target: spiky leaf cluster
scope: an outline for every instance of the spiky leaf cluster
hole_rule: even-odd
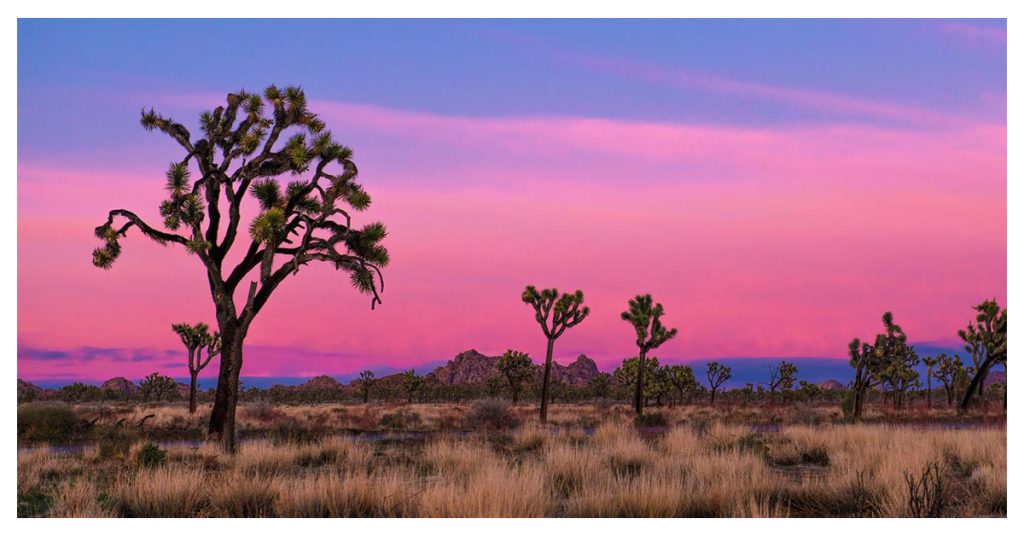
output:
[[[565,330],[581,323],[589,314],[590,310],[588,306],[583,306],[584,296],[581,290],[577,290],[573,293],[560,294],[556,288],[551,288],[540,290],[531,285],[526,287],[521,296],[522,301],[532,306],[535,313],[535,319],[542,327],[544,334],[550,339],[556,339],[563,334]]]
[[[668,329],[661,323],[661,318],[664,314],[664,309],[661,303],[655,304],[650,294],[636,296],[628,302],[629,309],[621,313],[621,318],[631,324],[634,328],[637,336],[636,343],[642,353],[658,347],[676,336],[679,331],[675,328]]]

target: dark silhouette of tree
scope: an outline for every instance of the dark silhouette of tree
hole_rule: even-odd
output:
[[[932,407],[932,379],[936,364],[938,363],[938,358],[925,356],[921,361],[926,367],[927,400],[927,406],[930,410]]]
[[[546,423],[549,399],[549,390],[554,342],[569,328],[576,326],[586,318],[590,311],[588,307],[582,305],[584,298],[582,291],[578,290],[572,294],[561,294],[554,288],[539,291],[533,286],[527,286],[521,297],[523,302],[531,305],[535,312],[535,319],[541,325],[543,333],[547,339],[547,348],[542,383],[540,417],[541,423]]]
[[[934,371],[934,377],[942,383],[947,399],[947,406],[953,406],[956,395],[957,385],[958,379],[964,377],[964,368],[961,360],[959,356],[951,357],[943,353],[936,356],[936,367]]]
[[[795,375],[798,371],[797,367],[792,363],[786,361],[782,361],[776,366],[769,366],[769,381],[767,384],[769,391],[769,395],[773,400],[776,391],[781,392],[784,399],[787,398],[789,393],[792,389],[795,379]]]
[[[198,375],[220,351],[220,335],[216,332],[210,334],[208,326],[204,323],[199,323],[192,325],[185,323],[172,324],[172,330],[178,335],[188,351],[188,367],[190,378],[189,413],[195,413],[197,406],[197,389]],[[205,348],[206,354],[205,360],[202,357],[202,353]]]
[[[665,376],[670,385],[674,388],[680,402],[687,403],[691,401],[698,388],[698,384],[691,367],[680,365],[665,366]]]
[[[588,381],[587,389],[592,396],[604,401],[609,395],[611,385],[611,375],[606,372],[600,372]]]
[[[981,387],[992,366],[996,364],[1006,365],[1007,357],[1007,311],[999,306],[994,299],[985,301],[973,308],[978,312],[976,319],[977,327],[973,329],[975,335],[973,345],[978,348],[977,352],[981,358],[980,363],[975,366],[975,372],[960,404],[960,411],[967,409],[975,393],[981,394]],[[972,348],[972,344],[967,344],[968,349]],[[970,324],[968,330],[972,329]]]
[[[710,394],[710,404],[714,405],[716,394],[719,388],[723,383],[731,378],[731,368],[725,365],[719,364],[718,362],[712,361],[707,364],[706,376],[709,384]]]
[[[358,381],[360,382],[359,387],[364,404],[368,404],[370,395],[371,388],[377,381],[373,372],[369,370],[364,370],[359,373]]]
[[[177,397],[177,383],[171,378],[154,372],[141,381],[140,386],[140,392],[144,400],[148,401],[163,400],[169,400]]]
[[[850,364],[855,370],[855,378],[852,386],[853,402],[853,420],[858,420],[862,417],[864,402],[870,389],[879,383],[885,366],[893,357],[905,351],[907,337],[900,326],[894,323],[892,312],[885,312],[882,318],[883,326],[886,332],[876,335],[874,344],[863,343],[857,338],[853,339],[849,345]]]
[[[641,375],[638,370],[640,361],[638,356],[623,360],[621,366],[613,371],[613,382],[618,385],[635,394],[638,378],[642,377],[647,378],[653,378],[659,369],[659,362],[657,357],[651,356],[643,361],[643,366],[645,369]],[[658,388],[652,384],[655,382],[645,382],[640,402],[642,406],[646,406],[648,400],[657,394]]]
[[[637,414],[642,414],[644,404],[643,389],[645,368],[644,364],[648,352],[660,346],[677,335],[678,330],[674,328],[669,329],[662,326],[661,318],[664,314],[663,306],[659,303],[655,304],[650,294],[636,296],[628,302],[629,309],[621,313],[621,318],[632,325],[637,335],[636,343],[639,350],[638,360],[640,365],[636,367],[637,376],[635,388],[634,407]]]
[[[893,409],[903,409],[906,392],[909,387],[918,382],[919,374],[915,368],[919,362],[917,355],[912,346],[905,344],[896,348],[894,352],[888,356],[887,360],[881,364],[880,377],[882,384],[888,386],[888,392],[892,397]]]
[[[158,243],[180,246],[203,265],[215,309],[222,347],[218,382],[209,428],[210,439],[219,439],[227,451],[235,452],[235,412],[238,400],[243,344],[251,324],[281,283],[309,263],[324,262],[349,273],[354,287],[372,296],[371,305],[379,304],[383,283],[380,269],[389,263],[388,251],[380,244],[386,233],[384,225],[375,222],[360,228],[353,227],[349,210],[361,211],[370,205],[370,197],[356,181],[357,171],[352,150],[334,141],[324,122],[308,110],[304,92],[298,87],[269,87],[260,95],[243,91],[227,95],[226,104],[200,114],[201,137],[195,140],[185,126],[152,110],[142,112],[141,123],[146,130],[159,130],[175,141],[185,151],[182,159],[171,163],[167,173],[167,199],[159,206],[166,232],[148,223],[133,212],[120,208],[109,211],[106,221],[95,230],[103,245],[93,252],[93,263],[100,268],[110,268],[121,253],[121,241],[132,228]],[[242,220],[244,200],[251,196],[258,202],[258,214],[246,225]],[[277,178],[285,176],[296,177],[283,189]],[[238,305],[235,292],[248,281]],[[241,259],[229,266],[227,259]]]
[[[415,393],[421,388],[424,379],[416,373],[415,369],[411,369],[402,373],[402,386],[407,396],[407,403],[412,404]]]
[[[534,373],[533,364],[528,354],[521,352],[509,349],[501,356],[497,362],[497,368],[508,384],[512,399],[512,404],[516,405],[519,399],[519,395],[523,387],[523,383],[532,377]]]

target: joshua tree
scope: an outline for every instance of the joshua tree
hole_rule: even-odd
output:
[[[588,307],[582,305],[584,299],[582,291],[578,290],[572,294],[561,294],[554,288],[539,291],[533,286],[527,286],[521,297],[524,303],[530,304],[535,312],[535,319],[541,326],[547,341],[546,357],[542,382],[540,417],[541,423],[546,423],[548,406],[550,377],[552,365],[552,359],[555,340],[563,334],[566,329],[576,326],[586,318],[590,311]]]
[[[611,385],[611,375],[605,372],[600,372],[590,380],[587,387],[591,395],[602,400],[606,399],[609,393]]]
[[[884,384],[888,385],[892,398],[894,410],[903,408],[906,392],[911,385],[918,382],[919,374],[915,369],[919,362],[917,355],[912,346],[902,344],[882,365],[880,378]]]
[[[659,303],[655,304],[650,294],[636,296],[628,302],[629,310],[621,312],[621,318],[631,324],[635,330],[637,336],[636,343],[639,349],[637,373],[634,401],[635,410],[638,415],[643,413],[643,380],[645,369],[644,363],[648,352],[676,336],[679,331],[675,328],[667,329],[662,325],[661,318],[664,314],[663,306]]]
[[[959,356],[950,357],[944,353],[936,356],[936,367],[934,373],[934,377],[942,383],[947,399],[947,405],[952,407],[956,394],[958,379],[964,376],[964,368],[961,360]]]
[[[497,368],[507,382],[511,393],[513,406],[517,404],[524,381],[528,380],[534,373],[533,364],[528,354],[521,352],[509,349],[500,357],[497,363]]]
[[[769,396],[774,398],[774,393],[778,390],[782,392],[785,399],[793,386],[795,379],[795,375],[798,371],[797,367],[793,364],[782,360],[778,366],[769,366],[769,381],[767,385],[769,389]]]
[[[674,387],[681,402],[689,402],[692,397],[697,390],[697,381],[691,367],[679,365],[665,366],[665,372],[667,381]]]
[[[623,360],[621,366],[613,371],[613,380],[615,384],[635,392],[638,377],[653,378],[659,369],[659,362],[657,357],[652,356],[644,360],[643,365],[645,369],[641,375],[638,371],[640,361],[638,357],[634,357]],[[657,394],[658,387],[654,385],[654,381],[644,383],[641,399],[641,406],[646,406],[649,399]]]
[[[144,400],[148,401],[153,400],[163,400],[173,398],[177,393],[177,383],[171,378],[155,372],[145,378],[140,384],[140,391]]]
[[[369,401],[370,391],[372,387],[376,382],[376,380],[373,372],[369,370],[364,370],[359,373],[360,390],[364,404],[368,404]]]
[[[172,324],[172,330],[179,335],[188,352],[188,367],[191,379],[190,383],[189,412],[195,413],[197,406],[197,389],[198,375],[220,351],[220,335],[215,331],[211,336],[208,326],[204,323],[199,323],[192,325],[185,323]],[[205,347],[206,353],[206,358],[202,360],[202,352]]]
[[[416,373],[415,369],[411,369],[402,373],[402,385],[407,395],[407,403],[411,404],[415,393],[422,386],[423,378]]]
[[[113,209],[95,234],[104,244],[93,252],[93,264],[109,269],[122,252],[121,242],[132,228],[158,243],[177,245],[203,265],[216,315],[222,346],[218,384],[209,426],[210,439],[219,439],[227,451],[235,451],[235,412],[238,398],[243,344],[251,324],[280,284],[308,263],[325,262],[348,273],[355,288],[372,296],[371,306],[379,303],[383,282],[380,269],[389,263],[388,251],[380,244],[387,232],[380,222],[354,228],[348,210],[363,210],[371,203],[368,195],[356,181],[357,170],[351,150],[335,142],[321,119],[308,110],[302,89],[269,87],[260,95],[243,91],[227,95],[226,104],[200,114],[201,137],[193,139],[187,127],[152,110],[142,112],[141,123],[146,130],[160,130],[182,147],[184,157],[171,163],[166,175],[167,199],[159,206],[165,230],[160,230],[126,208]],[[243,221],[243,203],[251,195],[258,203],[257,214],[247,225]],[[277,180],[286,176],[296,177],[284,189]]]
[[[710,391],[710,405],[714,404],[716,394],[720,386],[726,381],[731,378],[731,368],[725,365],[722,365],[717,362],[713,361],[707,364],[707,370],[706,375],[708,380]]]
[[[880,382],[885,365],[895,357],[905,351],[907,337],[900,326],[894,323],[892,312],[885,312],[881,318],[886,332],[876,335],[874,344],[863,343],[857,338],[853,339],[849,345],[850,364],[855,370],[855,377],[852,385],[853,397],[853,419],[858,420],[862,417],[864,401],[869,390]]]
[[[1007,357],[1007,311],[1001,308],[995,300],[986,300],[973,308],[978,312],[976,317],[977,327],[968,326],[968,330],[975,335],[968,335],[973,342],[968,342],[966,348],[972,352],[972,356],[977,355],[975,359],[975,372],[960,404],[960,411],[967,409],[975,393],[982,394],[982,385],[992,366],[996,364],[1006,365]],[[965,332],[960,331],[962,339]]]
[[[921,360],[926,367],[927,400],[927,406],[930,410],[932,407],[932,384],[931,382],[935,365],[938,363],[938,359],[934,357],[926,357]]]

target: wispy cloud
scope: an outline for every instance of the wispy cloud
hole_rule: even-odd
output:
[[[969,45],[1000,49],[1004,50],[1007,43],[1007,29],[996,26],[972,24],[958,21],[941,21],[934,26],[941,33],[959,42]]]

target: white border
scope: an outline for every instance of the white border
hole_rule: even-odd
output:
[[[366,2],[281,3],[258,0],[243,2],[217,2],[188,0],[151,4],[138,1],[58,1],[5,4],[2,35],[5,82],[0,88],[9,118],[2,132],[5,167],[11,177],[17,177],[17,67],[17,18],[54,17],[285,17],[480,18],[505,17],[685,17],[804,18],[817,17],[1008,18],[1008,34],[1015,36],[1008,40],[1008,95],[1020,95],[1020,72],[1011,60],[1021,57],[1017,32],[1018,22],[1013,1],[985,0],[936,0],[918,3],[892,0],[864,0],[842,4],[817,0],[739,0],[693,3],[638,0],[609,2],[604,0],[561,2],[525,0],[503,4],[461,0]],[[1009,518],[1005,520],[474,520],[17,520],[13,530],[47,534],[138,533],[144,530],[148,535],[179,535],[194,530],[242,530],[249,534],[277,534],[300,527],[321,533],[344,531],[363,533],[478,534],[485,530],[489,536],[521,536],[531,530],[546,533],[574,531],[587,534],[662,533],[822,533],[863,536],[865,532],[949,534],[963,535],[965,531],[1010,532],[1020,501],[1016,492],[1021,471],[1012,456],[1009,461]],[[9,261],[2,264],[3,305],[0,319],[8,386],[12,388],[17,372],[17,264]],[[14,486],[16,437],[14,393],[0,414],[0,428],[7,438],[8,455],[0,481],[5,482],[2,501],[11,519],[17,516]],[[1023,273],[1018,232],[1022,229],[1020,192],[1014,180],[1008,180],[1008,274]],[[17,222],[16,179],[3,180],[5,229],[15,229]],[[1020,137],[1008,127],[1008,177],[1019,176]],[[1017,451],[1016,417],[1008,421],[1009,453]],[[1008,126],[1020,124],[1021,110],[1008,99]],[[1008,282],[1008,303],[1018,304],[1019,291],[1012,278]],[[1010,401],[1012,417],[1023,407],[1015,396]],[[1017,341],[1021,330],[1016,323],[1011,327],[1011,340]]]

